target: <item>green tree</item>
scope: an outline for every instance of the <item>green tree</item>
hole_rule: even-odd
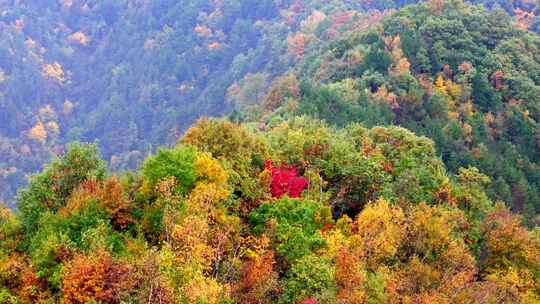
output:
[[[90,144],[72,143],[68,148],[64,155],[55,159],[52,163],[45,168],[43,172],[32,177],[29,186],[20,192],[17,201],[17,207],[20,214],[21,220],[26,230],[30,233],[35,229],[42,214],[47,211],[55,212],[65,205],[72,192],[83,182],[93,179],[102,180],[106,174],[106,169],[105,164],[100,158],[96,145]]]
[[[168,177],[175,177],[177,190],[180,193],[185,194],[189,192],[194,185],[196,179],[195,164],[196,152],[195,148],[187,146],[181,146],[174,149],[159,149],[155,155],[146,159],[142,167],[142,175],[149,184],[150,188],[154,186],[161,180]]]

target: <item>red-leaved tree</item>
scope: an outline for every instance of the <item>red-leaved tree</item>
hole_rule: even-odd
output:
[[[271,182],[270,187],[272,196],[278,198],[283,196],[286,194],[290,197],[294,198],[299,197],[304,190],[308,187],[308,182],[306,178],[299,176],[296,168],[292,166],[281,165],[280,167],[275,167],[270,159],[265,162],[265,169],[271,173]]]

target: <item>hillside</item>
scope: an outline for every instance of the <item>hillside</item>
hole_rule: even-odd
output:
[[[288,36],[305,25],[309,16],[329,15],[329,20],[339,19],[342,15],[362,17],[366,7],[361,1],[355,4],[344,1],[265,1],[242,0],[211,1],[207,0],[161,1],[1,1],[0,6],[0,174],[0,191],[5,199],[11,200],[18,186],[24,183],[28,174],[36,172],[55,154],[61,154],[69,141],[98,142],[104,157],[108,160],[112,169],[119,170],[135,167],[159,145],[171,144],[200,116],[219,116],[232,111],[233,105],[226,101],[227,90],[233,83],[256,73],[263,89],[273,77],[282,73],[295,62],[288,50]]]
[[[228,100],[228,92],[235,93],[235,83],[248,83],[252,91],[242,92],[244,101],[257,103],[273,79],[297,63],[298,56],[322,43],[341,37],[343,32],[362,29],[375,23],[394,9],[417,1],[304,1],[298,0],[278,1],[228,0],[138,1],[130,0],[108,1],[10,1],[0,2],[0,196],[11,203],[18,187],[25,184],[28,175],[37,171],[56,154],[61,154],[70,141],[98,142],[104,158],[114,170],[133,169],[159,145],[170,145],[200,116],[217,116],[229,113],[234,107],[234,100]],[[476,0],[490,8],[500,6],[520,20],[519,27],[538,28],[538,1],[500,1]]]
[[[410,7],[383,18],[379,24],[362,31],[354,30],[346,32],[334,42],[322,43],[315,49],[307,52],[294,70],[276,78],[263,102],[247,111],[251,114],[241,119],[269,122],[297,115],[308,115],[324,119],[331,124],[342,126],[352,122],[359,122],[369,127],[379,125],[400,125],[416,133],[433,139],[443,161],[451,172],[457,173],[461,167],[475,166],[491,178],[487,191],[491,199],[505,201],[517,212],[524,213],[530,225],[540,210],[540,58],[540,37],[521,28],[516,21],[499,9],[488,11],[480,7],[467,5],[460,1],[433,2]]]
[[[3,1],[0,7],[0,92],[0,196],[10,200],[29,172],[35,172],[16,197],[16,209],[0,203],[0,304],[48,303],[325,304],[540,303],[540,38],[536,33],[540,5],[535,1],[477,1],[475,6],[459,0],[403,1],[257,1],[250,0],[198,1],[64,1],[55,2]]]
[[[461,169],[457,175],[448,173],[438,157],[432,141],[399,127],[375,127],[368,129],[354,123],[343,128],[331,128],[321,121],[301,117],[257,129],[224,121],[203,119],[190,128],[174,149],[162,149],[147,159],[139,172],[119,176],[109,175],[94,145],[71,144],[64,156],[55,160],[22,191],[18,202],[19,212],[15,215],[5,208],[0,215],[0,303],[293,303],[538,303],[540,299],[540,236],[538,229],[529,232],[522,226],[520,217],[512,214],[503,204],[490,201],[483,189],[489,179],[474,168]]]

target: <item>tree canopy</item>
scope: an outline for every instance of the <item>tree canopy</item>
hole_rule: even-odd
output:
[[[7,209],[0,209],[0,299],[4,303],[89,303],[378,303],[534,303],[539,300],[540,242],[538,231],[525,229],[520,218],[501,203],[492,203],[485,191],[485,184],[489,179],[475,168],[462,168],[457,175],[448,172],[437,154],[432,141],[399,127],[365,128],[355,123],[338,129],[317,119],[301,117],[270,124],[263,130],[222,120],[203,119],[190,128],[176,148],[160,150],[146,160],[141,170],[117,176],[106,172],[94,145],[72,144],[66,153],[33,178],[18,200],[19,210],[14,213]],[[302,178],[306,184],[299,194],[274,193],[275,181],[283,182],[282,169],[296,172],[291,178]],[[257,150],[244,149],[256,140],[266,146],[262,164],[249,156]],[[214,145],[215,131],[246,135]],[[212,150],[230,152],[213,156]],[[242,184],[234,176],[242,176]]]

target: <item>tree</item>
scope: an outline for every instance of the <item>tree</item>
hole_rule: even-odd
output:
[[[533,238],[527,230],[522,226],[520,217],[511,213],[503,204],[498,203],[493,211],[487,215],[483,225],[482,230],[484,241],[482,249],[484,254],[484,258],[482,264],[485,274],[496,273],[499,271],[510,271],[513,269],[526,269],[530,271],[537,271],[540,266],[540,259],[537,254],[539,246],[538,240]]]
[[[142,169],[142,173],[149,187],[153,187],[161,180],[168,177],[174,177],[176,180],[177,191],[180,193],[185,194],[189,192],[194,185],[196,178],[195,167],[196,153],[194,148],[188,146],[184,147],[180,146],[175,149],[159,149],[155,155],[145,160]]]
[[[79,255],[74,258],[66,268],[66,272],[63,281],[62,291],[64,296],[63,301],[70,304],[83,303],[87,303],[93,301],[108,303],[121,303],[122,297],[131,292],[136,283],[130,274],[132,270],[130,266],[124,263],[113,260],[109,253],[102,251],[98,251],[89,256]]]
[[[303,33],[297,33],[288,37],[287,41],[288,43],[288,47],[289,53],[297,58],[301,58],[300,59],[304,57],[306,51],[306,47],[307,47],[310,41],[310,36]]]
[[[46,129],[44,125],[41,121],[37,121],[39,122],[32,128],[28,131],[28,136],[29,138],[37,141],[42,144],[45,144],[48,134]]]
[[[283,196],[283,195],[287,195],[292,198],[300,197],[301,193],[308,187],[308,182],[306,178],[298,176],[297,170],[295,167],[282,165],[282,166],[277,168],[273,166],[272,161],[267,160],[265,164],[265,170],[269,171],[271,177],[270,190],[273,197],[279,198]]]
[[[298,98],[300,95],[300,90],[299,86],[298,81],[295,75],[291,73],[277,78],[273,80],[264,99],[263,105],[266,110],[271,111],[275,110],[285,102],[287,98]]]
[[[96,145],[87,145],[79,143],[73,143],[68,146],[66,153],[62,156],[54,160],[43,172],[32,177],[28,187],[22,190],[18,198],[17,205],[24,226],[29,232],[34,231],[41,215],[48,210],[55,212],[65,205],[72,192],[83,182],[91,179],[102,180],[105,176],[105,164],[100,158]]]
[[[267,226],[270,230],[269,233],[273,235],[277,244],[276,250],[279,255],[285,259],[287,263],[292,263],[303,256],[307,255],[316,250],[324,247],[325,242],[319,230],[327,224],[332,223],[330,209],[317,202],[287,198],[283,198],[271,203],[264,204],[251,212],[249,216],[249,221],[253,225],[255,233],[262,233]]]
[[[343,248],[338,253],[336,260],[335,278],[338,289],[336,298],[337,297],[339,303],[349,304],[358,303],[367,303],[368,295],[364,287],[367,284],[368,274],[364,267],[361,258],[349,248]]]
[[[266,189],[259,179],[253,179],[252,176],[257,176],[264,168],[264,160],[269,158],[268,144],[258,135],[244,125],[236,124],[226,120],[211,120],[203,117],[187,131],[179,143],[194,146],[201,151],[209,153],[215,158],[225,163],[231,170],[229,175],[231,183],[238,192],[243,196],[252,200],[256,200],[265,195],[264,190]]]
[[[260,106],[266,93],[268,85],[268,75],[262,73],[252,74],[248,73],[242,80],[239,84],[235,84],[229,87],[227,97],[236,104],[237,107],[244,110],[248,110],[253,108],[255,106]]]
[[[47,78],[51,79],[58,82],[59,83],[63,83],[67,81],[66,76],[61,64],[57,62],[54,62],[50,64],[45,64],[43,67],[43,75]]]
[[[99,199],[100,206],[106,210],[111,219],[113,226],[118,229],[125,229],[129,224],[133,222],[133,218],[131,214],[133,206],[131,201],[117,177],[112,177],[107,179],[98,185],[96,191],[93,195]]]
[[[359,243],[360,249],[367,258],[368,264],[372,269],[376,269],[385,262],[394,259],[403,241],[404,236],[402,231],[405,218],[402,210],[398,207],[392,208],[386,200],[380,198],[379,200],[366,206],[359,215],[355,223],[355,228],[358,232],[356,235]]]
[[[472,78],[472,83],[473,97],[474,103],[478,105],[481,109],[485,111],[497,109],[497,96],[493,92],[493,90],[485,76],[478,71]]]
[[[273,293],[277,293],[278,283],[278,273],[274,270],[275,266],[274,254],[270,251],[266,251],[262,255],[258,255],[251,257],[242,265],[241,272],[241,278],[234,289],[234,293],[239,304],[259,304],[272,303],[271,297]]]
[[[288,275],[285,285],[285,289],[283,294],[279,300],[283,303],[295,303],[314,298],[324,303],[335,298],[335,292],[334,269],[329,260],[315,255],[306,255],[294,263]]]

